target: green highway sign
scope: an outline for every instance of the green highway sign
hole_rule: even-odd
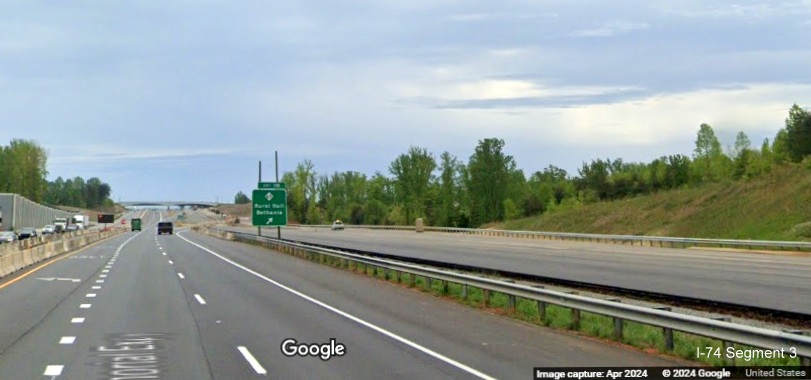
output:
[[[259,182],[257,188],[260,189],[285,189],[285,183],[279,182]]]
[[[252,197],[252,224],[255,226],[287,226],[287,193],[284,188],[276,189],[259,189],[253,190]]]

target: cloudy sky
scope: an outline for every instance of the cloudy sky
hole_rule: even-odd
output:
[[[282,173],[309,157],[319,173],[350,170],[386,173],[390,162],[413,145],[427,148],[437,156],[446,150],[466,161],[479,140],[491,137],[505,139],[505,149],[528,175],[553,163],[575,174],[581,163],[601,156],[641,162],[672,153],[691,154],[699,124],[710,123],[725,145],[731,145],[736,132],[745,131],[756,145],[780,129],[793,102],[808,107],[811,102],[811,1],[540,1],[374,0],[332,1],[310,0],[52,2],[4,0],[0,3],[0,144],[15,138],[34,139],[49,151],[49,177],[96,176],[112,185],[114,200],[233,200],[234,193],[255,188],[258,160],[263,160],[265,179],[273,179],[273,152],[278,149]]]

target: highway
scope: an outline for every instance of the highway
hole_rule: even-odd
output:
[[[176,230],[174,235],[156,235],[157,212],[146,212],[143,232],[128,232],[79,251],[46,261],[0,281],[0,379],[298,379],[302,378],[357,379],[401,378],[406,379],[508,379],[531,378],[533,367],[675,365],[672,361],[621,347],[500,317],[416,291],[249,245],[215,239],[188,231]],[[343,345],[344,353],[324,360],[320,357],[285,356],[281,344],[289,338],[302,343]]]
[[[304,227],[283,229],[283,238],[326,245],[469,265],[508,271],[688,297],[811,314],[811,257],[801,256],[731,252],[703,249],[683,249],[631,246],[608,244],[478,236],[427,232],[351,229],[340,231]],[[256,233],[256,227],[229,227],[244,232]],[[262,235],[276,237],[276,229],[267,229]]]

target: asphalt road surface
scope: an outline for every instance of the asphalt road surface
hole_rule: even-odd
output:
[[[340,231],[303,227],[283,229],[282,238],[328,245],[495,269],[653,292],[780,310],[811,314],[811,256],[745,253],[700,249],[687,249],[629,246],[606,244],[465,235],[444,233],[355,229]],[[255,227],[230,227],[241,232],[258,233]],[[276,229],[264,229],[262,235],[276,237]]]
[[[50,260],[0,281],[0,379],[302,379],[373,379],[392,378],[415,379],[531,379],[533,367],[674,365],[670,361],[632,350],[526,324],[453,303],[423,293],[249,245],[219,240],[186,231],[175,231],[174,235],[155,236],[159,213],[146,212],[143,232],[128,232],[82,250]],[[332,339],[334,349],[323,351],[328,360],[312,356],[286,356],[282,344],[291,338],[300,344],[329,344]]]

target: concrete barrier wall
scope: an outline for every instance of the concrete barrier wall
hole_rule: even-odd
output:
[[[3,250],[0,250],[0,278],[4,277],[22,269],[52,257],[78,249],[99,241],[129,231],[127,228],[117,228],[105,231],[83,231],[78,233],[61,235],[53,235],[57,238],[47,237],[44,239],[28,239],[32,241],[19,242],[19,244],[4,244]],[[55,239],[62,237],[59,241]]]
[[[75,214],[41,205],[17,194],[5,193],[0,193],[0,216],[2,216],[2,222],[0,222],[0,231],[18,230],[24,227],[31,227],[35,228],[39,231],[45,224],[53,224],[54,218],[59,217],[70,218]]]

